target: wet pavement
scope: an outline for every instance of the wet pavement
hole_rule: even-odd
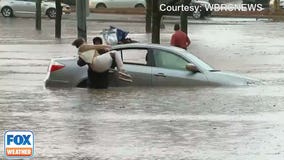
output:
[[[246,159],[269,160],[284,160],[284,73],[283,69],[284,53],[284,23],[264,21],[233,21],[227,25],[219,24],[191,24],[188,31],[192,41],[189,51],[217,69],[227,70],[261,80],[263,84],[256,86],[235,88],[221,87],[167,88],[128,87],[122,88],[111,88],[107,90],[94,90],[75,88],[45,89],[43,84],[50,58],[57,57],[76,56],[76,49],[69,45],[76,36],[76,22],[71,19],[64,19],[62,27],[62,40],[54,40],[54,21],[47,19],[43,19],[42,32],[34,31],[34,20],[30,18],[18,18],[6,19],[0,16],[0,131],[12,129],[29,129],[35,132],[35,159],[100,159],[104,160],[139,159],[212,159],[241,160]],[[135,23],[88,21],[88,39],[98,35],[102,29],[112,25],[131,31],[129,37],[144,42],[150,42],[150,35],[144,33],[144,23]],[[161,31],[161,43],[168,45],[172,30],[172,24],[166,22],[166,28]],[[3,141],[0,140],[0,155],[3,155]]]

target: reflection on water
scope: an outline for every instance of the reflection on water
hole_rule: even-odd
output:
[[[153,159],[201,159],[208,158],[217,159],[224,157],[228,159],[235,159],[239,157],[246,159],[280,159],[284,147],[282,143],[284,139],[282,135],[284,131],[283,126],[283,96],[270,96],[261,91],[266,90],[283,95],[284,88],[279,86],[263,86],[243,88],[142,88],[125,87],[121,88],[111,88],[107,90],[92,90],[75,88],[71,89],[48,89],[44,90],[39,86],[34,86],[27,91],[26,87],[20,88],[16,91],[1,91],[0,96],[0,116],[0,122],[2,130],[11,129],[31,129],[35,132],[36,157],[46,159],[52,158],[61,159],[75,158],[104,159],[142,159],[146,157]]]

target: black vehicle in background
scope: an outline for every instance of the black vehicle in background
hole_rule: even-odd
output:
[[[243,0],[243,4],[262,4],[262,7],[265,8],[269,8],[269,4],[270,0]]]
[[[191,17],[192,16],[195,19],[202,19],[208,16],[211,16],[212,11],[208,9],[205,8],[207,7],[211,4],[209,2],[200,0],[196,1],[198,0],[192,0],[190,4],[192,6],[199,6],[200,9],[197,11],[191,12],[189,13]]]
[[[174,3],[168,3],[172,1],[168,0],[161,0],[160,3],[161,4],[169,4],[169,6],[176,6],[174,7],[175,9],[179,6],[186,6],[189,8],[197,8],[199,9],[195,9],[188,11],[186,11],[186,13],[188,16],[192,16],[195,19],[203,19],[207,16],[211,16],[212,11],[209,9],[206,8],[211,5],[210,4],[208,1],[200,0],[196,0],[186,1],[189,3],[182,4],[182,1],[178,1]],[[179,16],[181,12],[181,10],[175,10],[167,11],[159,10],[165,15],[170,15]]]

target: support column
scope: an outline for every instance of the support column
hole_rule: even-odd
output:
[[[41,28],[41,4],[42,0],[37,0],[36,3],[36,30],[39,30],[40,32]]]
[[[86,0],[76,0],[76,5],[77,21],[77,26],[78,38],[82,38],[86,40],[87,42],[87,35],[86,18],[86,11],[87,9]]]
[[[61,38],[61,25],[62,15],[62,11],[61,0],[56,0],[56,13],[55,28],[55,37],[57,38]]]

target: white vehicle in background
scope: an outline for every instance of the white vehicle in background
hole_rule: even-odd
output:
[[[210,4],[209,0],[191,0],[191,2],[198,3]]]
[[[3,16],[6,17],[12,17],[17,15],[28,14],[35,14],[36,12],[36,1],[38,0],[0,0],[0,10]],[[56,16],[56,9],[55,2],[53,1],[49,1],[43,0],[41,4],[41,7],[42,15],[47,15],[49,18],[54,19]],[[69,14],[71,11],[71,9],[69,5],[61,3],[62,8],[63,6],[62,10],[64,14]]]
[[[144,8],[146,7],[146,3],[145,0],[89,0],[89,8]]]
[[[284,0],[280,0],[280,6],[283,10],[284,8]]]

